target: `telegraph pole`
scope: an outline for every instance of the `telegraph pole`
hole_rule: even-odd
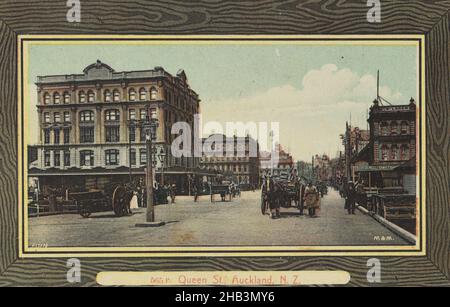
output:
[[[146,203],[147,207],[146,214],[146,219],[147,223],[155,221],[154,211],[153,196],[153,167],[152,154],[153,156],[152,149],[152,139],[150,123],[148,123],[149,127],[146,127],[146,154],[147,152],[146,159],[146,188],[147,196]]]

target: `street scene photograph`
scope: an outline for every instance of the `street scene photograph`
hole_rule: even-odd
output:
[[[238,41],[217,39],[208,41],[173,40],[169,41],[60,41],[27,45],[24,85],[24,193],[23,214],[25,249],[31,251],[71,248],[129,248],[173,248],[181,251],[185,248],[253,248],[263,251],[281,247],[319,250],[333,247],[336,251],[408,248],[418,246],[421,236],[421,185],[420,181],[421,133],[421,76],[420,49],[416,42],[404,40],[369,41],[355,40],[284,40]]]

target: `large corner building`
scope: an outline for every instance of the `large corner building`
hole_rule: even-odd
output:
[[[29,176],[38,178],[42,189],[48,186],[62,186],[69,188],[75,186],[87,188],[101,188],[110,181],[127,181],[130,174],[130,165],[133,176],[144,176],[146,163],[145,132],[137,123],[146,118],[148,111],[150,116],[159,120],[155,143],[156,177],[159,181],[162,173],[166,183],[175,183],[180,193],[187,190],[188,178],[198,170],[199,159],[190,157],[175,158],[171,154],[170,145],[175,135],[171,135],[172,124],[179,121],[187,122],[194,130],[194,114],[200,113],[199,96],[189,86],[185,72],[181,70],[172,75],[159,66],[150,70],[117,72],[106,64],[98,61],[85,68],[82,74],[40,76],[37,80],[37,106],[40,134],[38,143],[29,147],[30,157],[34,157],[36,161],[29,161]]]

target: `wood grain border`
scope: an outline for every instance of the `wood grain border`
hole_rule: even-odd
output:
[[[449,82],[450,60],[449,48],[450,40],[450,1],[382,1],[382,23],[372,25],[366,21],[367,8],[364,1],[329,0],[320,2],[291,0],[283,1],[192,1],[188,3],[179,1],[82,1],[82,23],[67,23],[65,1],[51,0],[43,1],[7,0],[0,3],[0,80],[2,87],[0,94],[0,124],[0,184],[2,188],[0,195],[0,286],[66,286],[66,259],[18,259],[17,206],[18,200],[17,177],[17,68],[17,34],[261,34],[426,34],[426,126],[428,132],[426,165],[427,187],[427,257],[380,257],[382,264],[382,286],[450,286],[450,187],[450,155],[449,140],[450,86]],[[283,257],[239,258],[180,258],[157,259],[135,258],[107,259],[82,259],[82,286],[96,286],[95,277],[98,272],[105,270],[275,270],[336,269],[349,271],[352,275],[351,286],[366,286],[367,257]]]

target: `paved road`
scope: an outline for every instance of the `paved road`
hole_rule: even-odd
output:
[[[134,224],[145,221],[145,209],[136,209],[133,216],[117,218],[111,212],[97,213],[86,219],[74,214],[31,218],[29,230],[30,234],[30,244],[46,244],[50,247],[71,246],[146,246],[171,245],[175,246],[204,245],[377,245],[407,245],[408,243],[371,218],[357,211],[355,215],[347,215],[343,207],[343,201],[337,192],[331,190],[322,200],[322,209],[318,218],[300,216],[295,208],[282,209],[282,218],[274,221],[261,214],[259,207],[260,192],[244,192],[241,198],[237,198],[230,202],[216,202],[211,204],[207,196],[201,197],[197,203],[193,203],[190,197],[177,197],[177,204],[157,206],[155,213],[157,218],[168,223],[164,226],[157,228],[136,228]],[[389,238],[383,242],[374,240],[376,236]]]

